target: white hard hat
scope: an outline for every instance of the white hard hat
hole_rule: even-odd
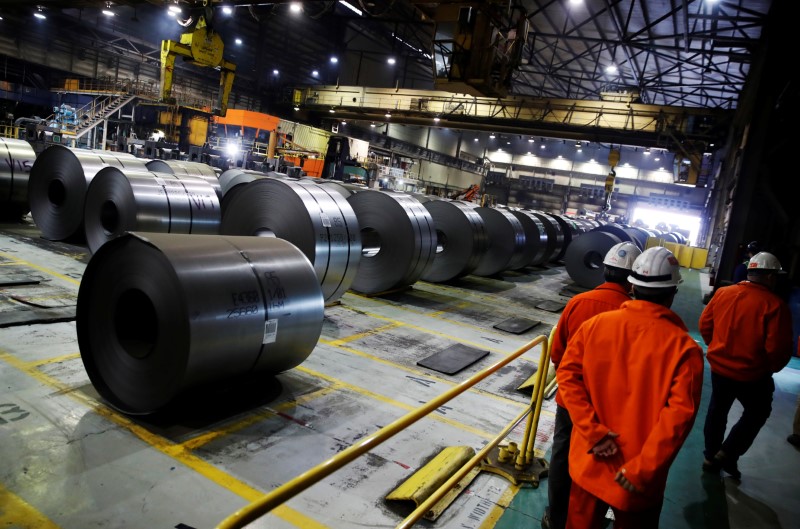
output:
[[[628,280],[632,285],[651,288],[661,288],[674,287],[682,282],[678,261],[672,253],[665,247],[656,246],[645,250],[634,262]]]
[[[636,245],[630,242],[623,242],[615,245],[606,253],[603,264],[609,266],[627,270],[631,270],[632,267],[635,260],[642,252]]]
[[[766,252],[759,252],[750,259],[747,267],[748,273],[759,270],[776,272],[782,270],[781,265],[777,258],[773,254]]]

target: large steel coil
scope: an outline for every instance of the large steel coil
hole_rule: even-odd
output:
[[[352,289],[361,293],[372,294],[409,286],[419,280],[433,261],[436,252],[437,238],[432,216],[424,206],[408,194],[367,190],[353,194],[347,199],[354,211],[361,229],[362,257],[358,271],[352,285]]]
[[[433,262],[422,275],[421,279],[432,282],[441,282],[470,274],[476,269],[488,248],[489,242],[483,219],[472,207],[458,201],[440,200],[431,200],[422,203],[431,215],[437,236],[437,247]]]
[[[264,236],[274,236],[291,242],[299,248],[313,264],[326,302],[330,303],[338,300],[350,287],[355,277],[361,257],[361,241],[359,237],[359,221],[347,200],[334,190],[313,184],[283,179],[265,178],[256,180],[236,188],[242,190],[231,197],[223,210],[220,233],[233,235]]]
[[[164,160],[156,159],[147,162],[147,166],[149,170],[157,173],[163,173],[172,174],[180,176],[189,176],[198,177],[209,183],[217,195],[219,201],[223,196],[218,175],[214,168],[204,163],[190,161],[176,160]]]
[[[339,181],[321,178],[317,180],[317,184],[329,186],[347,198],[353,194],[370,189],[365,186],[358,184],[346,183]]]
[[[571,279],[581,286],[588,288],[594,288],[604,282],[604,268],[603,261],[607,252],[615,245],[623,241],[613,233],[597,230],[592,230],[579,237],[570,244],[565,253],[565,267]]]
[[[560,261],[563,259],[567,249],[573,240],[577,238],[582,233],[574,219],[570,218],[565,215],[555,215],[551,215],[558,223],[561,227],[564,240],[560,251],[555,254],[552,259],[554,261]]]
[[[626,230],[626,227],[620,224],[616,223],[608,223],[604,225],[597,228],[592,231],[601,231],[612,234],[619,238],[623,242],[633,242],[635,245],[636,243],[633,236],[630,232]]]
[[[216,192],[206,180],[196,177],[150,172],[136,172],[128,174],[115,167],[107,167],[99,171],[88,187],[85,209],[85,225],[86,237],[90,250],[94,252],[107,241],[129,231],[140,231],[160,233],[200,234],[218,234],[221,220],[220,206]]]
[[[221,211],[224,213],[227,208],[229,203],[234,200],[234,197],[244,189],[246,184],[259,179],[267,178],[266,174],[248,170],[244,170],[237,168],[224,171],[220,176],[219,179],[222,196],[221,203]]]
[[[93,255],[83,275],[77,299],[77,332],[81,358],[94,388],[114,407],[126,413],[143,414],[160,410],[187,388],[255,373],[277,373],[296,367],[310,355],[320,336],[324,314],[323,298],[312,267],[306,257],[289,242],[272,238],[163,234],[134,232],[108,242]]]
[[[532,211],[532,214],[542,222],[547,236],[547,244],[545,253],[540,264],[545,264],[555,259],[555,256],[560,253],[564,246],[564,235],[561,226],[552,215],[538,211]]]
[[[29,185],[29,195],[31,214],[43,237],[50,240],[83,239],[84,235],[83,225],[85,198],[89,183],[100,170],[107,166],[113,166],[127,171],[147,171],[146,160],[137,158],[125,153],[70,148],[59,145],[53,145],[44,150],[37,158],[31,170]]]
[[[627,233],[631,240],[640,250],[644,250],[647,242],[647,240],[650,235],[648,231],[642,228],[636,227],[624,227],[623,230]]]
[[[532,212],[524,210],[514,209],[510,211],[521,223],[525,233],[525,245],[524,256],[525,266],[541,264],[547,247],[547,235],[542,223]]]
[[[504,209],[476,206],[475,210],[483,219],[489,239],[489,247],[472,274],[480,276],[489,276],[494,275],[504,270],[511,270],[523,267],[528,263],[524,263],[525,235],[524,229],[521,223],[510,211]],[[461,201],[466,205],[471,203]]]
[[[28,189],[29,175],[36,158],[35,152],[27,141],[0,137],[0,189],[0,220],[18,220],[30,210],[28,200]]]

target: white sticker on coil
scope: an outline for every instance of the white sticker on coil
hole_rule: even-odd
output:
[[[166,186],[166,183],[163,179],[158,177],[154,177],[155,182],[159,185],[162,186]]]
[[[275,343],[277,338],[277,334],[278,320],[276,319],[265,320],[265,325],[264,336],[262,342],[264,344]]]
[[[330,217],[324,212],[320,212],[320,216],[322,223],[323,227],[330,228],[332,225],[330,219]]]

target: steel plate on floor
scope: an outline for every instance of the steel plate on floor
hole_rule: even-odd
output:
[[[559,312],[565,307],[565,303],[557,301],[545,300],[535,305],[536,308],[547,311],[552,312]]]
[[[461,344],[456,344],[447,348],[417,362],[417,365],[446,374],[451,375],[456,373],[464,369],[489,354],[487,350],[481,350]]]
[[[493,326],[496,329],[516,334],[521,334],[540,324],[542,322],[518,317],[512,317]]]

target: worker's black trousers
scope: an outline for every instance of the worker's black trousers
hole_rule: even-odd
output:
[[[771,413],[771,405],[775,386],[771,376],[750,382],[737,381],[712,372],[711,375],[712,391],[704,427],[705,445],[704,455],[707,460],[712,461],[716,453],[722,449],[728,459],[735,461],[749,449],[758,433],[766,422]],[[739,401],[743,408],[742,415],[731,429],[729,435],[725,437],[728,415],[735,399]]]
[[[570,441],[573,424],[566,408],[557,405],[552,450],[548,473],[548,497],[549,503],[548,512],[551,529],[564,529],[566,524],[571,486],[572,482],[569,472],[568,458],[570,447]]]

